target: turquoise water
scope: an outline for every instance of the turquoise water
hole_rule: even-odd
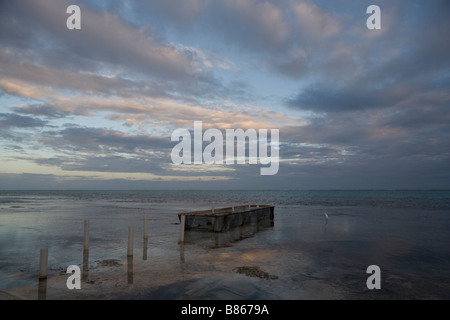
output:
[[[49,273],[57,275],[69,265],[81,265],[84,220],[90,219],[90,250],[89,263],[93,271],[103,260],[118,259],[125,267],[128,226],[134,226],[136,237],[135,250],[141,252],[145,248],[140,237],[143,232],[143,215],[147,216],[149,221],[148,259],[134,258],[134,272],[136,279],[147,279],[146,273],[158,274],[158,281],[141,281],[116,292],[110,291],[111,297],[154,298],[156,294],[160,297],[171,299],[197,298],[282,299],[312,299],[319,298],[342,299],[450,299],[450,191],[377,190],[277,191],[0,191],[0,291],[14,292],[36,283],[40,248],[49,248]],[[209,235],[202,239],[191,237],[181,251],[179,240],[178,212],[247,204],[275,204],[275,222],[273,227],[257,230],[239,239],[219,238]],[[276,276],[277,280],[269,281],[236,274],[233,270],[243,265],[255,265]],[[379,265],[382,273],[382,290],[368,290],[366,286],[366,267],[373,264]],[[102,290],[102,286],[91,285],[89,292],[81,290],[76,298],[94,297],[95,288]],[[200,290],[207,283],[211,291]],[[68,293],[61,289],[62,299]]]

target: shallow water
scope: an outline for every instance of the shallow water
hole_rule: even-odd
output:
[[[44,297],[48,299],[297,299],[450,299],[450,193],[446,191],[174,191],[73,191],[8,192],[3,191],[0,195],[0,290],[24,299],[38,299],[39,250],[47,247],[49,251],[49,276]],[[275,220],[273,226],[254,225],[223,234],[186,232],[186,244],[178,245],[180,230],[177,212],[251,203],[268,204],[275,202]],[[65,271],[69,265],[79,265],[83,270],[82,290],[68,290],[65,283],[68,276]],[[366,285],[367,276],[366,270],[369,265],[378,265],[381,270],[381,290],[369,290]],[[275,277],[267,279],[240,274],[235,270],[244,266],[256,267]],[[83,228],[85,219],[90,219],[90,246],[88,260],[83,261]],[[128,226],[134,226],[134,254],[132,259],[127,259]],[[143,215],[148,217],[149,238],[146,244],[143,239]]]

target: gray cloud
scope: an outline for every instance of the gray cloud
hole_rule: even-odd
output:
[[[169,20],[176,24],[181,28],[185,28],[195,23],[199,19],[201,19],[208,7],[213,4],[207,0],[186,0],[181,2],[176,0],[156,1],[131,1],[134,14],[143,21],[147,20],[150,15],[161,22]],[[117,7],[112,10],[124,10],[120,7]]]
[[[61,110],[56,107],[44,104],[33,104],[31,105],[27,105],[20,107],[16,107],[12,108],[13,111],[20,114],[24,114],[36,116],[43,116],[49,118],[63,118],[69,115],[70,114]]]
[[[319,112],[323,111],[332,112],[357,110],[375,108],[381,108],[394,105],[400,102],[408,95],[414,93],[413,88],[402,90],[399,88],[393,89],[385,88],[377,90],[370,87],[357,85],[340,88],[334,88],[328,84],[321,84],[306,89],[300,93],[297,97],[288,101],[288,105],[292,107],[297,107],[306,110],[311,110]],[[376,82],[374,80],[374,87]]]
[[[43,135],[42,141],[49,146],[53,146],[56,150],[73,150],[105,153],[112,152],[121,152],[130,153],[139,152],[139,150],[166,150],[170,147],[170,139],[167,137],[154,137],[147,135],[129,135],[119,131],[96,128],[80,127],[68,127],[62,130],[47,132]]]
[[[450,67],[450,56],[443,53],[450,50],[449,44],[441,42],[443,38],[450,36],[450,23],[447,16],[443,13],[449,6],[447,1],[435,1],[424,9],[420,18],[416,12],[410,12],[411,17],[407,20],[404,13],[392,17],[393,22],[388,31],[357,46],[352,44],[352,50],[347,52],[355,59],[344,59],[345,55],[340,54],[341,58],[334,60],[328,60],[323,68],[319,67],[322,76],[312,84],[303,89],[296,95],[287,101],[288,106],[305,110],[332,112],[362,109],[381,108],[392,106],[402,102],[411,102],[410,98],[420,92],[434,94],[435,90],[443,85],[448,89],[448,75],[447,71]],[[341,71],[348,70],[339,74],[333,73],[334,66],[340,66]],[[407,12],[413,8],[407,5],[404,10]],[[408,23],[412,25],[413,21],[417,24],[417,28],[410,25],[404,26]]]
[[[99,61],[112,64],[126,65],[138,71],[146,71],[165,78],[186,75],[185,69],[189,66],[190,61],[184,55],[168,45],[155,39],[150,35],[125,22],[118,17],[108,13],[100,14],[83,7],[83,28],[77,32],[70,32],[65,26],[67,14],[63,14],[70,3],[66,1],[44,0],[40,1],[23,1],[19,4],[15,2],[8,3],[2,15],[2,19],[11,23],[19,24],[19,30],[27,30],[28,34],[24,38],[30,42],[28,46],[43,50],[48,50],[48,54],[42,57],[48,65],[60,65],[64,61],[70,61],[78,70],[86,66],[86,70],[92,70],[92,62]],[[6,28],[10,33],[5,33],[0,37],[0,41],[12,44],[11,39],[17,37],[17,31],[13,28]],[[41,44],[45,41],[47,48]],[[60,57],[55,61],[56,54]],[[93,70],[99,69],[100,65]],[[31,24],[33,28],[28,28]]]
[[[126,172],[130,173],[143,172],[143,173],[148,172],[159,174],[168,173],[164,169],[164,165],[167,160],[165,159],[162,161],[156,157],[148,158],[141,157],[129,158],[118,156],[93,156],[81,156],[74,159],[73,157],[55,157],[47,159],[30,159],[33,161],[41,165],[57,166],[66,171],[79,171],[112,172]]]
[[[46,159],[30,155],[26,159],[39,165],[56,166],[66,171],[137,172],[185,176],[211,175],[215,173],[170,169],[170,151],[174,144],[169,137],[135,133],[126,130],[151,130],[150,126],[180,126],[203,116],[222,125],[254,124],[245,114],[251,115],[251,108],[239,106],[240,101],[263,100],[258,84],[242,79],[238,71],[233,70],[235,78],[224,80],[217,75],[228,67],[227,55],[239,57],[244,73],[252,76],[250,68],[255,67],[268,74],[263,85],[278,88],[296,88],[282,101],[292,116],[302,110],[298,125],[281,122],[280,172],[271,178],[259,176],[259,165],[237,165],[225,173],[232,180],[213,184],[194,182],[183,186],[194,186],[300,188],[431,188],[448,187],[450,167],[450,117],[447,109],[450,104],[450,41],[449,2],[437,0],[426,4],[404,1],[382,2],[383,28],[379,33],[365,29],[365,9],[371,1],[344,1],[188,0],[109,2],[81,1],[84,27],[78,33],[65,29],[65,9],[70,1],[40,0],[2,1],[0,11],[0,87],[7,103],[0,116],[0,133],[3,150],[22,152],[39,149],[50,153]],[[125,122],[124,131],[103,128],[79,123],[78,114],[88,117],[102,114],[102,119]],[[98,183],[87,177],[73,177],[77,182],[66,182],[66,186],[109,186],[111,182],[132,187],[124,179]],[[54,176],[35,175],[1,176],[8,181],[51,181],[52,187],[61,185]],[[220,106],[206,99],[226,101],[240,111],[219,113]],[[270,118],[269,113],[259,113],[259,120]],[[133,186],[154,186],[139,180]],[[65,121],[76,123],[58,126]]]
[[[23,116],[11,113],[0,113],[0,128],[6,128],[10,127],[15,128],[27,128],[44,127],[47,123],[47,121],[41,120],[33,117],[27,116]]]
[[[144,26],[135,26],[112,12],[101,12],[91,9],[88,3],[81,5],[83,14],[83,28],[74,32],[69,31],[65,26],[67,15],[65,11],[70,1],[59,1],[51,0],[31,1],[25,0],[20,3],[14,2],[5,3],[0,14],[0,19],[4,25],[0,34],[0,42],[4,47],[0,54],[5,76],[18,79],[26,79],[31,82],[71,89],[97,93],[126,95],[141,94],[156,97],[168,96],[175,98],[186,95],[190,98],[220,94],[225,85],[212,74],[204,64],[203,57],[196,55],[187,47],[181,47],[164,40],[148,23]],[[124,76],[131,73],[141,80],[131,80]],[[107,77],[102,74],[107,69]]]
[[[64,129],[44,132],[36,141],[40,144],[42,149],[53,149],[56,155],[49,158],[35,157],[31,156],[25,157],[21,156],[15,158],[33,162],[40,165],[58,167],[65,171],[109,172],[152,173],[157,175],[172,174],[169,169],[170,159],[170,150],[173,144],[168,137],[153,137],[146,135],[128,135],[118,131],[104,129],[73,126],[68,126]]]

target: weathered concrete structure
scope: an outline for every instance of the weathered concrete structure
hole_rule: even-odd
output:
[[[261,220],[268,221],[273,225],[274,217],[274,205],[243,205],[238,206],[207,210],[191,212],[186,212],[178,214],[180,221],[185,220],[184,230],[189,230],[189,229],[210,231],[215,232],[223,232],[228,231],[236,227],[261,221]],[[180,218],[184,216],[184,220]]]

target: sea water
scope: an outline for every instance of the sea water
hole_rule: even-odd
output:
[[[49,248],[48,274],[60,280],[50,284],[47,293],[48,298],[102,299],[117,298],[205,299],[450,299],[450,191],[379,190],[255,191],[234,190],[230,191],[142,191],[130,190],[126,191],[0,191],[0,290],[26,299],[38,297],[34,293],[39,271],[39,252],[41,248]],[[275,204],[275,219],[272,227],[249,227],[222,234],[207,233],[197,237],[187,232],[185,245],[179,245],[180,226],[177,213],[244,204]],[[65,271],[69,265],[83,266],[83,229],[85,220],[90,220],[89,241],[89,260],[84,265],[88,271],[80,290],[68,290],[64,285]],[[366,272],[369,265],[378,265],[381,272],[381,289],[368,290],[366,281],[369,276]],[[235,272],[244,266],[257,268],[269,274],[269,278],[260,278]],[[128,226],[134,227],[134,255],[130,262],[127,256]],[[149,241],[143,241],[143,216],[148,218]]]

